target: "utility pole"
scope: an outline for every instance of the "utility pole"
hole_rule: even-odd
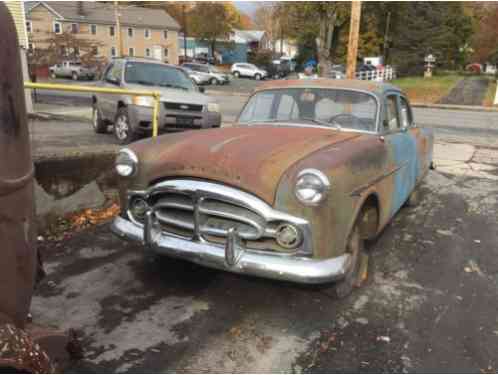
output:
[[[390,25],[391,12],[388,12],[387,15],[386,25],[384,37],[383,48],[383,60],[382,64],[385,65],[387,64],[387,60],[388,42],[388,37]]]
[[[118,52],[118,57],[123,57],[123,48],[121,30],[120,17],[118,1],[114,0],[114,10],[115,16],[116,28],[115,32],[117,36]]]
[[[184,43],[184,57],[185,63],[187,60],[187,30],[186,11],[186,5],[184,4],[182,4],[182,9],[183,25]]]
[[[350,26],[350,31],[348,44],[347,67],[346,77],[349,79],[353,79],[355,78],[358,47],[359,34],[361,14],[361,1],[352,1],[351,17]]]

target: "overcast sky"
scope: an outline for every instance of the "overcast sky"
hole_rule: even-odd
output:
[[[238,9],[243,12],[252,17],[257,8],[263,4],[265,2],[251,1],[234,1],[235,4]]]

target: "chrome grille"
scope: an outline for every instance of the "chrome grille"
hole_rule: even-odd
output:
[[[210,237],[216,237],[220,239],[226,239],[229,228],[235,228],[241,238],[245,240],[256,240],[264,235],[265,227],[265,220],[256,213],[244,207],[222,200],[193,195],[169,193],[160,193],[156,203],[152,207],[158,221],[164,231],[173,234],[191,238],[199,236],[208,241]],[[198,229],[196,234],[196,223]]]
[[[169,110],[184,111],[188,111],[201,112],[203,109],[203,105],[195,104],[184,103],[164,102],[164,105],[165,109]]]

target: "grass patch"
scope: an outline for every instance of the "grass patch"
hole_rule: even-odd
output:
[[[449,74],[451,75],[434,76],[430,78],[418,77],[406,77],[393,80],[391,83],[399,88],[407,94],[411,102],[416,103],[432,104],[436,103],[450,92],[450,91],[463,77],[456,74]]]
[[[494,102],[495,96],[497,92],[497,83],[496,79],[491,79],[487,90],[486,95],[483,101],[483,106],[490,106],[490,107],[494,105]]]

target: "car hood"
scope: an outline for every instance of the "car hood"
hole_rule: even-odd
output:
[[[126,88],[131,90],[152,91],[157,91],[161,93],[161,101],[180,103],[198,104],[203,105],[214,101],[207,96],[197,91],[187,91],[179,89],[167,88],[162,87],[158,86],[147,86],[135,84],[127,84]]]
[[[139,159],[139,172],[131,188],[144,189],[154,182],[165,178],[182,177],[199,178],[219,182],[236,187],[256,195],[268,203],[273,204],[280,179],[293,164],[322,148],[357,137],[359,133],[349,133],[327,129],[306,127],[273,126],[267,125],[256,125],[252,126],[238,126],[230,128],[200,130],[163,136],[138,142],[129,147],[136,152]]]

